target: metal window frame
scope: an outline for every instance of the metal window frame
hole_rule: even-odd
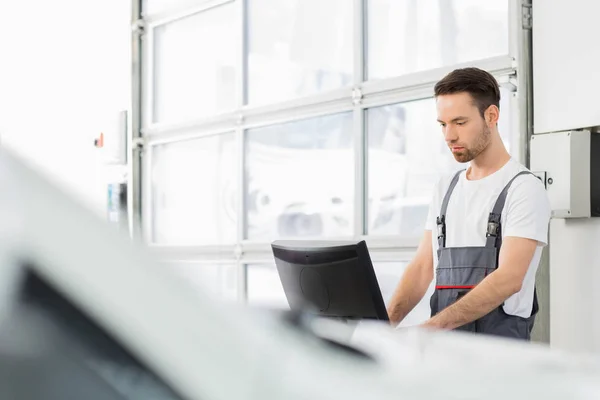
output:
[[[142,136],[141,126],[143,122],[143,89],[144,76],[143,72],[145,63],[143,57],[145,33],[142,16],[142,6],[143,0],[132,0],[131,17],[131,58],[132,62],[131,75],[131,117],[128,128],[127,143],[128,152],[127,161],[127,169],[129,178],[127,196],[128,219],[131,236],[135,239],[142,238],[142,213],[143,207],[142,178],[148,174],[143,173],[142,162],[142,152],[138,144]]]
[[[144,206],[141,211],[142,220],[141,231],[144,243],[152,243],[153,241],[154,230],[153,209],[154,205],[152,189],[152,163],[154,147],[145,147],[141,165],[144,172],[141,176],[141,190]]]
[[[435,83],[453,69],[469,65],[488,70],[497,78],[500,84],[509,83],[509,78],[517,73],[512,57],[504,56],[421,72],[414,73],[396,78],[391,78],[375,81],[368,81],[354,86],[337,89],[321,94],[286,101],[264,106],[243,106],[237,110],[210,117],[173,124],[152,124],[142,129],[143,136],[150,144],[157,140],[165,142],[171,137],[178,141],[177,135],[183,135],[186,139],[235,130],[240,124],[245,129],[267,126],[321,116],[398,103],[432,97]]]
[[[432,97],[435,83],[454,68],[468,65],[486,69],[494,75],[501,85],[515,84],[516,71],[512,57],[496,57],[496,58],[416,73],[397,78],[366,82],[356,86],[337,89],[323,94],[300,98],[270,105],[256,107],[244,106],[235,111],[206,118],[173,124],[154,124],[142,129],[143,136],[148,144],[161,143],[233,131],[238,126],[248,129],[333,114],[416,100]]]
[[[155,29],[206,12],[225,5],[233,3],[237,5],[242,0],[202,0],[200,4],[170,13],[162,14],[144,19],[144,28],[147,41],[143,49],[143,55],[148,72],[145,81],[144,89],[148,95],[142,100],[144,117],[142,126],[142,130],[156,126],[160,127],[164,125],[155,122],[156,107],[155,96],[155,90],[157,78],[155,72]],[[237,75],[236,79],[244,78]],[[241,7],[237,7],[238,12]],[[238,85],[236,81],[236,91]]]
[[[516,42],[512,51],[515,51],[516,57],[516,65],[517,75],[515,81],[519,112],[518,131],[521,133],[519,139],[520,146],[519,160],[529,168],[529,143],[533,133],[533,73],[532,50],[532,33],[531,26],[525,27],[523,21],[523,15],[525,10],[531,11],[532,0],[510,0],[513,7],[510,19],[513,23],[511,34]]]
[[[339,239],[366,239],[374,261],[410,261],[421,238],[415,237],[366,235],[367,158],[366,125],[366,110],[370,108],[431,98],[434,84],[452,69],[464,66],[474,66],[490,71],[498,80],[500,84],[513,92],[509,103],[511,110],[510,127],[518,134],[511,136],[512,149],[523,164],[528,162],[528,142],[531,131],[531,54],[530,33],[520,25],[523,4],[529,4],[531,0],[509,0],[509,54],[385,79],[367,81],[367,0],[353,0],[354,7],[353,22],[354,28],[353,85],[313,95],[260,106],[247,105],[248,70],[246,53],[248,49],[248,0],[205,0],[196,6],[139,20],[134,19],[134,25],[144,27],[140,41],[143,47],[134,49],[134,62],[141,59],[139,75],[134,67],[133,109],[139,108],[140,113],[134,113],[133,130],[139,132],[132,140],[140,149],[141,161],[137,171],[133,167],[131,174],[133,185],[142,187],[138,204],[134,200],[131,216],[143,209],[144,234],[157,258],[164,261],[183,260],[188,262],[225,263],[237,263],[240,300],[246,299],[246,264],[273,263],[269,244],[244,240],[246,207],[244,194],[245,176],[245,133],[248,129],[345,112],[353,112],[353,135],[355,143],[355,191],[354,236]],[[235,132],[236,148],[238,155],[238,191],[236,205],[238,216],[238,228],[237,243],[225,245],[187,246],[164,246],[152,243],[152,196],[151,183],[152,153],[156,145]],[[152,123],[154,68],[154,28],[232,2],[236,2],[236,20],[240,29],[238,53],[239,68],[236,77],[236,109],[219,115],[171,124]],[[136,98],[136,89],[148,95],[139,94]],[[133,0],[134,4],[140,4],[142,0]]]
[[[270,244],[266,243],[244,241],[240,244],[192,246],[149,245],[149,250],[158,261],[165,262],[175,260],[185,262],[196,262],[209,263],[213,262],[250,264],[257,263],[273,263]],[[409,261],[414,253],[415,243],[421,238],[372,238],[364,235],[353,239],[357,240],[365,240],[371,252],[372,261]],[[352,240],[352,238],[344,237],[337,240]]]
[[[354,211],[353,222],[354,228],[353,232],[355,236],[365,235],[366,231],[366,189],[368,186],[366,137],[365,120],[365,114],[362,104],[362,88],[363,82],[366,78],[366,46],[367,42],[366,21],[367,4],[365,0],[354,0],[353,9],[353,77],[354,87],[351,92],[353,108],[353,129],[354,163],[355,167],[354,176]]]
[[[238,162],[237,169],[237,190],[236,194],[237,228],[237,244],[243,241],[246,229],[246,219],[244,210],[247,208],[245,193],[245,186],[246,182],[245,175],[246,154],[245,149],[245,131],[242,126],[242,119],[238,117],[235,131],[237,158]],[[248,50],[248,0],[238,0],[238,26],[240,27],[238,57],[238,82],[236,83],[237,97],[237,105],[240,109],[245,105],[247,100],[248,86],[247,82],[248,70],[247,58],[245,55]],[[247,283],[247,270],[241,259],[244,254],[240,246],[236,244],[233,251],[235,257],[237,276],[237,296],[238,302],[244,303],[247,299],[248,286]]]
[[[149,27],[154,27],[167,24],[217,7],[227,3],[233,2],[238,0],[196,0],[197,4],[191,5],[185,5],[169,11],[152,14],[144,14],[144,19]]]

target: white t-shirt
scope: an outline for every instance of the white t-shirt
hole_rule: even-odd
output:
[[[536,272],[540,261],[542,250],[548,240],[548,229],[551,212],[549,201],[543,184],[533,174],[522,175],[515,179],[509,188],[501,219],[502,237],[511,236],[538,240],[538,245],[524,280],[521,290],[507,299],[504,305],[504,311],[509,314],[529,318],[532,308]],[[466,171],[461,172],[459,179],[450,198],[446,215],[446,247],[485,246],[488,217],[500,193],[506,185],[518,172],[528,169],[512,158],[501,169],[486,177],[478,180],[466,180]],[[438,247],[436,219],[440,212],[443,198],[455,173],[442,177],[436,185],[425,228],[432,231],[432,239],[434,258],[434,268],[437,268],[437,251]]]

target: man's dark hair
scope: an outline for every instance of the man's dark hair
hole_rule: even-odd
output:
[[[473,99],[474,103],[478,108],[483,119],[485,110],[491,105],[496,105],[499,109],[500,97],[500,91],[499,86],[495,78],[489,72],[473,67],[468,67],[454,70],[447,75],[435,85],[434,89],[435,97],[439,96],[464,92],[469,93]]]

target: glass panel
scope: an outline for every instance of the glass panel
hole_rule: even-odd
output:
[[[160,244],[179,245],[191,245],[235,243],[237,238],[236,198],[237,194],[235,141],[233,132],[222,135],[214,136],[156,146],[152,153],[152,205],[153,241]]]
[[[387,307],[403,274],[408,263],[399,261],[397,262],[377,262],[373,264],[376,275],[384,301]],[[405,318],[399,326],[409,326],[419,324],[427,320],[430,316],[430,306],[429,302],[434,289],[433,281],[423,298],[417,305]]]
[[[509,51],[508,0],[483,1],[476,0],[368,0],[368,79],[389,77],[496,56],[507,55]]]
[[[247,294],[248,304],[252,306],[269,308],[284,309],[290,309],[276,268],[276,266],[268,264],[249,264],[247,267]]]
[[[167,12],[170,12],[174,10],[180,10],[195,6],[204,2],[204,0],[143,0],[143,15],[146,16],[160,14]]]
[[[443,138],[437,118],[435,99],[422,100],[373,108],[367,110],[368,161],[368,233],[372,235],[401,235],[409,237],[421,236],[424,228],[433,187],[440,175],[466,167],[455,161]],[[501,95],[499,131],[508,150],[510,151],[510,92],[501,88]]]
[[[166,267],[171,269],[176,275],[182,278],[189,284],[201,291],[222,299],[230,301],[237,301],[237,269],[235,264],[208,264],[189,262],[174,262],[165,263]]]
[[[354,158],[352,146],[352,113],[345,113],[249,130],[246,136],[246,178],[245,191],[247,238],[252,240],[269,241],[281,237],[324,237],[351,235],[353,231],[354,185]]]
[[[353,2],[348,0],[248,0],[249,30],[247,63],[249,70],[249,104],[262,104],[316,93],[352,84],[353,54]]]
[[[154,101],[153,122],[177,122],[202,117],[229,110],[235,108],[235,99],[236,53],[239,46],[236,34],[239,30],[230,28],[236,23],[235,8],[232,4],[227,4],[154,28]]]

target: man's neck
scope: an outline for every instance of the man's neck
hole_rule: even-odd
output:
[[[494,140],[489,144],[487,148],[474,159],[471,162],[471,164],[466,173],[467,180],[476,180],[484,178],[494,173],[500,169],[509,161],[511,157],[504,146],[501,140],[497,141]]]

